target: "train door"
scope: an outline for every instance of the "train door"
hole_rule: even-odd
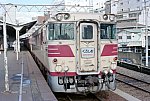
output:
[[[94,72],[98,71],[98,54],[97,49],[98,51],[97,47],[98,49],[98,39],[97,24],[91,23],[80,23],[79,36],[79,72],[82,73],[90,72]]]

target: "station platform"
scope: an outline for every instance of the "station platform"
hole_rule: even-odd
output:
[[[9,87],[9,91],[6,92],[5,85],[5,74],[4,59],[4,55],[2,51],[0,54],[0,101],[58,101],[49,87],[41,73],[33,59],[28,51],[21,51],[19,54],[19,58],[17,61],[16,54],[14,51],[10,50],[7,52],[8,63],[8,67]],[[22,69],[23,66],[23,77],[22,94],[20,94],[20,88],[21,76],[20,76]],[[21,96],[21,100],[19,99]]]

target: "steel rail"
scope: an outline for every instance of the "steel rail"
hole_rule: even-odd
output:
[[[145,84],[149,84],[150,86],[150,82],[146,82],[146,81],[135,78],[128,75],[123,74],[118,72],[115,73],[118,74],[132,79],[145,83]]]
[[[143,91],[147,93],[150,93],[150,90],[144,89],[143,88],[138,86],[137,84],[137,86],[133,84],[120,79],[116,78],[117,81],[121,82],[130,86],[138,89]],[[118,74],[123,76],[129,78],[133,80],[137,80],[135,81],[140,82],[143,84],[144,83],[148,85],[150,84],[150,83],[144,82],[141,80],[136,79],[128,76],[126,75]]]

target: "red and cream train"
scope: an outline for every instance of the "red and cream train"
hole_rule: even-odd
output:
[[[76,92],[80,93],[87,92],[97,92],[101,90],[112,89],[113,91],[116,87],[115,78],[116,69],[117,65],[117,42],[116,38],[115,15],[111,14],[87,13],[59,13],[54,16],[50,17],[40,28],[33,33],[28,40],[28,46],[32,54],[39,65],[42,72],[46,78],[49,85],[54,92]]]

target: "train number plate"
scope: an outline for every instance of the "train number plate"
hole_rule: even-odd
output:
[[[95,52],[94,49],[95,48],[91,48],[87,47],[89,48],[81,48],[81,57],[84,58],[90,58],[94,57]]]

